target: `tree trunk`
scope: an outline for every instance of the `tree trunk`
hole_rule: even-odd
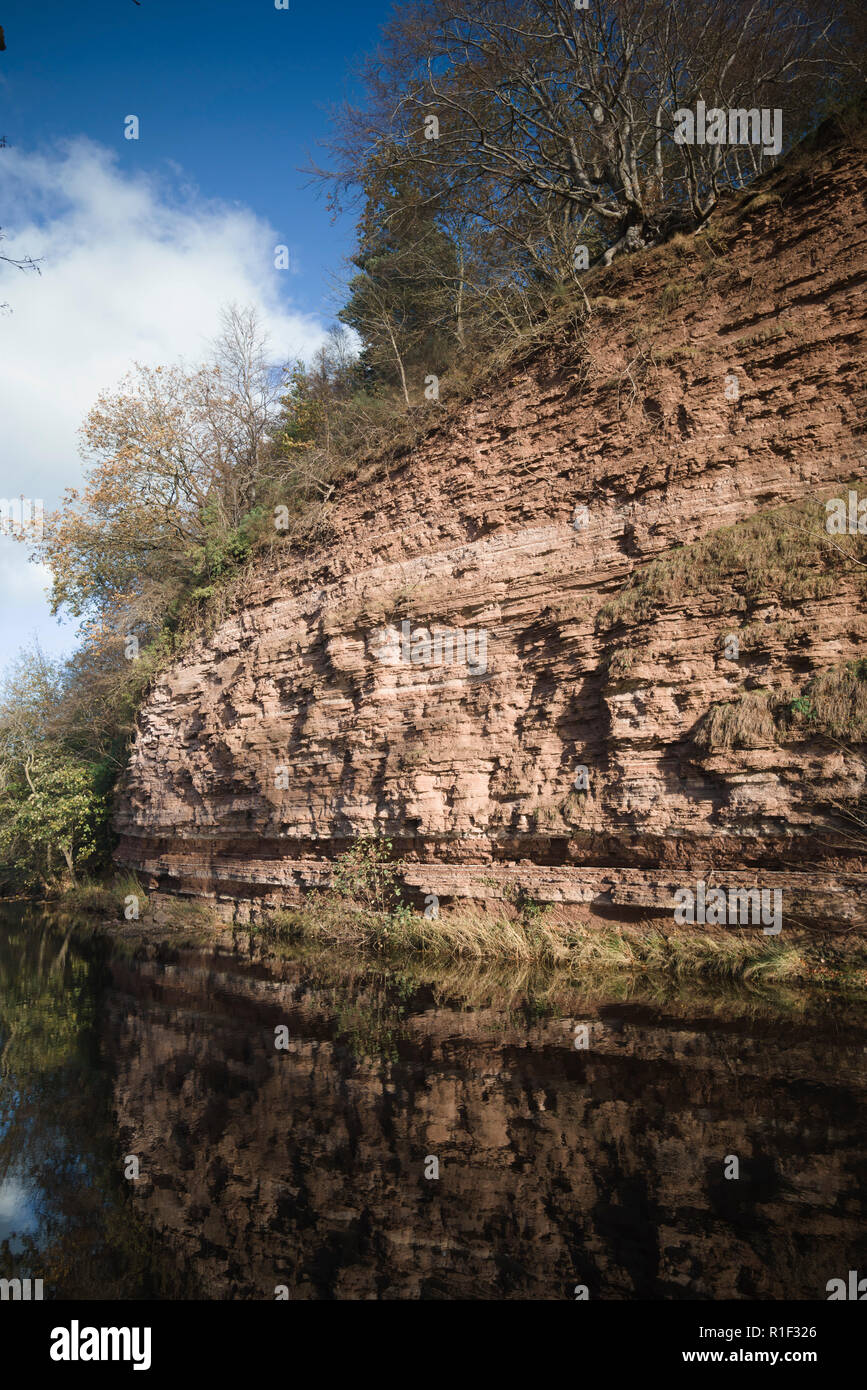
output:
[[[66,862],[72,880],[73,886],[77,886],[77,879],[75,873],[73,860],[71,850],[67,845],[61,843],[60,848]]]
[[[399,372],[405,404],[410,407],[410,399],[408,393],[406,377],[402,360],[393,331],[390,324],[386,324],[387,330],[392,346]]]

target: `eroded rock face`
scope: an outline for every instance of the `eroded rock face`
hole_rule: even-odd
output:
[[[852,922],[863,916],[866,857],[852,838],[817,825],[816,804],[855,800],[864,793],[865,763],[824,738],[709,752],[694,739],[711,706],[751,687],[802,688],[811,674],[865,653],[864,570],[842,561],[831,592],[784,594],[695,573],[680,593],[647,615],[600,625],[599,612],[640,564],[736,522],[863,475],[866,282],[864,153],[837,143],[728,216],[729,246],[694,239],[619,262],[608,272],[586,333],[565,338],[450,418],[386,475],[347,483],[327,510],[322,539],[302,554],[278,548],[249,581],[236,612],[157,681],[143,709],[118,817],[119,858],[165,889],[213,895],[248,906],[287,900],[324,875],[326,862],[361,833],[387,833],[413,865],[408,881],[421,893],[497,898],[510,873],[540,899],[615,910],[630,900],[668,910],[673,886],[718,869],[733,886],[784,874],[793,910],[817,920]],[[750,628],[754,639],[734,663],[724,658],[725,635]],[[587,789],[576,792],[576,769],[587,768]]]
[[[833,1025],[742,1002],[733,1013],[714,1005],[614,1003],[574,999],[572,1016],[536,1016],[529,1002],[506,1008],[495,1000],[469,1009],[435,981],[406,990],[358,972],[325,977],[303,960],[260,966],[187,954],[175,962],[112,963],[113,980],[101,1009],[104,1052],[113,1066],[120,1152],[138,1154],[142,1169],[133,1194],[140,1213],[209,1298],[272,1299],[281,1284],[292,1298],[572,1298],[577,1284],[595,1298],[826,1298],[827,1281],[865,1266],[860,1118],[865,1100],[864,1025],[837,1015]],[[576,1049],[576,1023],[587,1028],[587,1048]],[[439,1178],[425,1177],[429,1157],[439,1160]],[[287,1046],[275,1050],[276,1028],[287,1028]]]

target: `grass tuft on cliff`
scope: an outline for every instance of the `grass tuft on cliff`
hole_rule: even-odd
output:
[[[825,529],[826,513],[824,500],[808,498],[779,508],[757,514],[731,526],[721,528],[646,565],[634,572],[619,592],[600,607],[596,620],[597,631],[605,632],[623,624],[637,624],[700,593],[729,587],[749,600],[771,595],[790,600],[827,597],[836,590],[841,572],[851,573],[862,588],[867,588],[867,535],[829,535]],[[867,485],[862,481],[839,485],[828,497],[855,486],[863,494]]]
[[[770,747],[781,741],[803,741],[822,734],[836,741],[859,744],[867,741],[867,661],[867,657],[816,673],[799,693],[795,689],[746,691],[730,702],[712,706],[695,737],[698,746],[713,751]]]

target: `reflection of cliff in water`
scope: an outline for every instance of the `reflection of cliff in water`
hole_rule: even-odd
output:
[[[480,987],[473,1008],[442,1001],[449,989],[413,978],[290,959],[268,967],[191,953],[173,963],[113,964],[113,985],[106,998],[123,1151],[141,1154],[143,1177],[135,1189],[141,1212],[197,1270],[206,1296],[272,1298],[277,1284],[288,1284],[291,1297],[571,1297],[578,1282],[604,1298],[824,1298],[826,1280],[867,1264],[859,1123],[864,1094],[867,1029],[840,1020],[689,1003],[646,1004],[561,1001],[551,1014],[528,994],[508,1008]],[[573,1028],[580,1020],[591,1024],[589,1052],[574,1049]],[[288,1024],[289,1050],[275,1051],[274,1029]],[[740,1159],[740,1180],[723,1177],[728,1154]],[[426,1155],[439,1158],[439,1181],[424,1178]]]

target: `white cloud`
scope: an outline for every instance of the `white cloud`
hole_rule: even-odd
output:
[[[290,276],[274,269],[274,248],[282,238],[249,208],[201,199],[181,178],[124,173],[108,150],[82,139],[53,154],[26,154],[10,147],[2,152],[0,208],[5,256],[42,258],[40,276],[0,264],[0,301],[8,301],[13,311],[0,318],[0,495],[43,499],[47,509],[57,503],[64,487],[81,482],[77,429],[100,391],[120,380],[134,360],[153,365],[184,358],[199,362],[218,329],[219,311],[226,303],[256,304],[269,334],[275,362],[309,355],[325,337],[322,325],[310,316],[291,311],[284,299]],[[16,610],[12,627],[46,632],[53,646],[58,630],[34,581],[21,581],[18,564],[0,563],[0,601],[7,613],[6,634],[0,632],[0,667],[18,644],[9,644],[9,604]]]

